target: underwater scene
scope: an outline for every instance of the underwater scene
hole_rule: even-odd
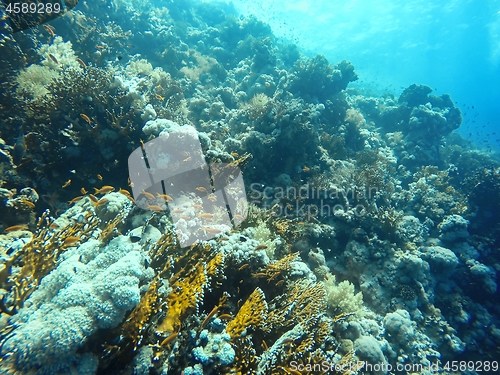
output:
[[[0,8],[0,374],[275,375],[335,374],[339,375],[498,374],[500,358],[500,293],[497,285],[500,268],[500,164],[496,117],[483,126],[488,146],[478,143],[474,104],[458,102],[442,84],[438,90],[425,83],[417,65],[405,67],[412,82],[402,87],[373,87],[377,69],[358,71],[347,47],[332,33],[332,44],[303,45],[305,34],[287,37],[265,13],[274,2],[261,2],[261,12],[247,13],[241,3],[187,0],[2,0]],[[340,59],[327,58],[336,44]]]

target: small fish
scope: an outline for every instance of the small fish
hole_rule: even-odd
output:
[[[176,209],[172,210],[169,212],[177,214],[180,213],[184,212],[184,210],[182,209]]]
[[[163,211],[162,207],[158,205],[150,205],[148,204],[146,208],[153,211],[158,212]]]
[[[200,186],[195,188],[197,189],[195,190],[202,192],[207,192],[207,189],[204,187]]]
[[[75,203],[77,202],[83,198],[83,196],[78,196],[74,198],[67,203],[71,204]]]
[[[48,55],[51,60],[57,64],[59,64],[58,60],[56,58],[53,54],[49,53]]]
[[[208,219],[212,219],[214,216],[214,214],[208,213],[201,213],[203,214],[199,214],[198,217],[201,218]]]
[[[55,31],[54,27],[50,26],[51,25],[46,25],[44,24],[43,26],[46,31],[52,36],[50,37],[54,37],[55,35]]]
[[[64,240],[62,245],[65,247],[69,247],[74,245],[74,244],[80,240],[80,238],[75,236],[69,236]]]
[[[147,198],[145,199],[151,200],[155,200],[155,198],[153,194],[145,191],[143,190],[141,194],[145,196]]]
[[[87,69],[87,66],[83,60],[77,57],[76,58],[77,62],[80,64],[83,69]]]
[[[80,192],[84,195],[88,193],[88,192],[83,186],[80,190]]]
[[[263,249],[267,249],[267,245],[263,244],[262,244],[258,245],[258,246],[254,248],[254,251],[263,250]]]
[[[89,124],[91,123],[91,120],[86,114],[82,113],[81,112],[80,117]]]
[[[252,274],[253,277],[258,278],[267,277],[267,274],[262,272],[258,273]]]
[[[238,268],[238,271],[240,271],[250,266],[249,265],[247,262],[246,264],[244,264]]]
[[[97,173],[97,177],[101,182],[103,179],[102,175],[98,174]]]
[[[62,188],[64,188],[68,187],[71,183],[72,182],[71,179],[68,179],[62,186]]]
[[[127,190],[120,188],[118,192],[121,194],[128,196],[130,196],[130,192]]]
[[[28,230],[28,225],[26,224],[22,224],[20,225],[16,225],[5,228],[4,231],[8,233],[21,230]]]
[[[112,186],[107,185],[100,188],[101,189],[95,188],[94,187],[95,192],[94,193],[95,195],[100,194],[106,194],[114,191],[116,189]]]
[[[95,195],[91,194],[89,194],[89,196],[90,200],[94,203],[97,203],[99,200]]]
[[[279,281],[274,285],[278,286],[282,285],[285,281],[286,280],[281,280]]]
[[[162,96],[158,94],[155,94],[155,96],[158,100],[163,101],[166,99]]]
[[[163,194],[157,193],[157,198],[160,198],[167,202],[169,202],[173,201],[173,198],[170,196],[166,194]]]
[[[33,202],[26,199],[22,199],[20,200],[21,202],[22,203],[30,207],[30,208],[34,208],[35,206],[35,204]]]
[[[101,198],[101,199],[96,202],[95,201],[95,206],[98,207],[102,206],[108,203],[108,199],[105,198]]]
[[[169,344],[173,342],[178,338],[179,332],[173,332],[173,333],[163,340],[160,344],[160,346],[164,346]]]
[[[202,227],[201,229],[208,233],[213,234],[217,234],[221,233],[221,230],[216,228],[206,227]]]

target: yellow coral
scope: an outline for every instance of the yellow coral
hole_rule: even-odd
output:
[[[259,278],[267,278],[268,282],[276,279],[280,276],[283,276],[291,270],[291,263],[295,261],[298,257],[299,253],[292,253],[279,260],[278,262],[270,264],[261,272],[253,274],[254,277]]]
[[[135,351],[141,343],[143,338],[142,334],[146,327],[146,324],[154,314],[158,313],[161,303],[161,298],[158,293],[158,289],[161,284],[160,280],[156,277],[151,283],[147,291],[141,299],[139,303],[130,314],[123,325],[122,328],[123,335],[130,338],[134,347]]]
[[[182,321],[186,316],[190,309],[196,309],[200,300],[203,298],[203,290],[208,281],[205,266],[199,262],[195,269],[187,276],[179,279],[171,286],[172,290],[167,297],[167,315],[161,324],[156,328],[156,332],[162,336],[167,336],[175,332],[179,331]]]
[[[233,320],[229,322],[226,328],[226,332],[233,338],[239,337],[246,332],[247,327],[262,327],[265,323],[267,316],[268,308],[263,291],[259,288],[256,288],[249,297],[240,309],[238,313]]]
[[[273,309],[269,314],[266,325],[270,331],[273,326],[291,327],[300,323],[307,325],[316,321],[319,316],[323,314],[326,309],[326,291],[321,283],[303,282],[298,282],[293,285],[291,289],[284,294],[278,296],[272,300],[271,304],[277,306],[284,306],[280,309]]]

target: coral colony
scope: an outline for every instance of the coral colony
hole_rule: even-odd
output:
[[[147,1],[128,3],[118,0],[109,2],[87,1],[45,27],[3,38],[0,146],[0,374],[289,374],[370,374],[497,373],[500,335],[497,275],[500,268],[500,164],[493,157],[482,154],[453,131],[461,125],[461,114],[448,95],[435,96],[427,85],[412,84],[399,95],[374,96],[348,86],[358,78],[351,62],[330,63],[324,56],[304,57],[294,45],[279,43],[266,25],[256,19],[232,16],[229,6],[169,0],[161,7]],[[182,168],[193,164],[205,173],[201,181],[193,177],[195,167],[189,167],[184,180],[159,178],[154,188],[140,186],[128,163],[131,153],[147,159],[146,169]],[[151,144],[180,135],[193,138],[196,148],[150,152]],[[241,186],[230,184],[237,179],[241,170]]]

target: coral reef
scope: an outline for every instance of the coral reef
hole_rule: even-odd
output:
[[[8,49],[0,58],[5,63],[0,100],[0,307],[0,372],[27,374],[289,374],[321,372],[332,374],[429,374],[428,368],[452,361],[497,360],[500,341],[497,279],[500,268],[500,163],[495,156],[481,153],[454,132],[461,124],[461,113],[448,95],[434,96],[430,87],[413,83],[399,94],[372,95],[348,85],[358,79],[353,65],[347,61],[331,63],[322,55],[305,58],[294,45],[283,45],[272,33],[269,26],[252,17],[237,17],[230,5],[168,0],[163,8],[148,1],[133,4],[114,0],[106,3],[116,14],[112,21],[102,11],[103,2],[91,2],[44,27],[3,39]],[[184,189],[185,200],[170,205],[171,197],[138,190],[126,171],[129,155],[157,137],[168,137],[173,131],[200,142],[200,160],[242,169],[247,198],[232,214],[234,229],[220,224],[218,214],[201,213],[203,198],[212,203],[223,197],[200,186]],[[203,231],[190,246],[182,249],[173,223]],[[229,178],[227,170],[211,167],[211,179]],[[386,369],[398,364],[423,366],[413,371]],[[170,161],[168,152],[157,152],[163,166]],[[194,158],[186,149],[178,163]],[[228,187],[223,199],[237,194]],[[328,363],[327,369],[313,366]]]

